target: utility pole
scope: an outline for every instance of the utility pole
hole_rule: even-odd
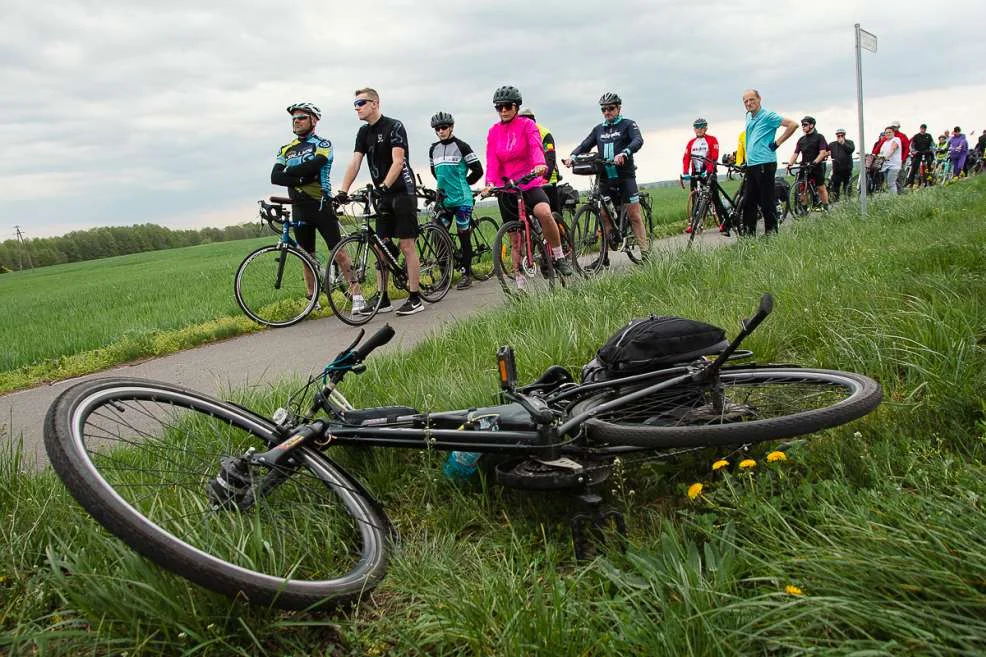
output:
[[[23,270],[23,264],[24,256],[26,255],[28,266],[33,270],[33,264],[28,247],[24,239],[24,236],[18,224],[15,228],[17,239],[20,247],[19,252],[19,262],[18,264],[19,270]]]
[[[877,53],[877,37],[873,34],[862,29],[858,22],[855,26],[855,47],[858,113],[860,157],[859,191],[861,215],[865,217],[867,208],[866,181],[867,173],[865,165],[865,158],[867,150],[864,136],[863,111],[862,64],[862,49]]]

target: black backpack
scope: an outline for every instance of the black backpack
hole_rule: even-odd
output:
[[[692,360],[703,355],[721,352],[728,345],[724,329],[694,320],[673,316],[652,316],[645,318],[635,319],[609,338],[597,353],[597,357],[582,368],[582,379],[584,383],[603,381],[633,375]]]
[[[566,183],[557,185],[557,191],[560,204],[564,207],[567,207],[573,209],[578,205],[579,199],[579,192],[573,188],[570,184]]]

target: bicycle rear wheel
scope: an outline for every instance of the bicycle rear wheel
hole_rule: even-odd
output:
[[[489,280],[494,274],[494,267],[493,263],[494,257],[494,242],[499,226],[491,217],[483,216],[475,220],[475,224],[471,232],[473,254],[471,266],[474,279],[481,281]]]
[[[234,277],[234,293],[237,303],[246,315],[259,324],[272,327],[287,327],[299,322],[311,313],[318,300],[319,277],[315,266],[307,255],[286,244],[277,244],[258,248],[246,257],[239,266]],[[307,294],[306,276],[315,283],[316,294],[308,299]]]
[[[714,387],[684,384],[621,403],[628,395],[626,390],[612,390],[583,401],[573,407],[572,416],[594,409],[608,402],[618,402],[615,407],[599,413],[584,424],[587,437],[600,442],[661,448],[668,447],[753,443],[798,436],[841,425],[863,416],[875,409],[882,399],[881,388],[875,381],[859,374],[837,371],[793,368],[738,368],[722,370]]]
[[[583,206],[576,212],[572,227],[573,245],[576,258],[581,269],[585,274],[590,275],[598,272],[608,265],[606,236],[605,227],[598,209],[588,204]]]
[[[382,300],[381,290],[385,290],[389,273],[384,265],[379,261],[377,252],[372,248],[367,233],[358,233],[342,239],[331,252],[330,261],[337,263],[343,253],[349,260],[351,267],[348,280],[344,277],[341,266],[328,269],[336,272],[334,277],[328,279],[326,283],[326,292],[330,306],[337,317],[347,325],[358,326],[370,321],[376,313]]]
[[[430,224],[421,227],[416,242],[416,246],[419,258],[419,285],[421,297],[431,303],[439,302],[447,293],[451,284],[453,269],[453,248],[451,239],[445,230]]]
[[[531,251],[529,253],[527,238],[519,221],[510,221],[501,226],[494,241],[494,270],[501,285],[506,293],[513,294],[520,290],[526,292],[540,292],[555,287],[555,273],[552,261],[545,252],[539,235],[529,234]]]
[[[249,448],[265,449],[277,440],[273,423],[243,408],[173,385],[137,379],[115,378],[83,382],[66,390],[52,403],[45,420],[45,447],[54,468],[76,500],[103,526],[149,560],[206,588],[251,602],[293,610],[338,603],[368,592],[385,575],[390,527],[385,515],[357,481],[323,454],[306,448],[298,451],[293,463],[278,470],[245,465],[238,496],[215,484],[224,459],[243,456]]]

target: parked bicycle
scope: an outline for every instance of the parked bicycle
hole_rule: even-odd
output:
[[[347,446],[470,451],[499,458],[490,475],[503,485],[532,490],[568,490],[591,508],[573,518],[573,539],[578,541],[608,522],[622,529],[622,515],[601,505],[593,487],[606,479],[618,458],[621,468],[715,446],[733,446],[794,438],[846,423],[874,411],[882,398],[879,384],[855,373],[785,366],[731,365],[741,343],[771,311],[771,298],[765,294],[756,315],[743,323],[737,336],[715,356],[671,351],[652,371],[579,385],[566,369],[554,365],[527,386],[517,386],[513,350],[505,346],[496,354],[502,403],[489,407],[426,412],[406,406],[355,409],[338,388],[346,375],[363,371],[368,354],[394,336],[388,324],[360,346],[363,333],[269,418],[244,407],[168,383],[116,377],[83,381],[65,390],[54,400],[45,418],[45,445],[52,466],[76,500],[104,527],[149,560],[206,588],[253,604],[305,610],[353,599],[368,593],[386,574],[390,543],[397,538],[379,501],[339,461],[348,457]]]
[[[470,239],[472,248],[471,267],[473,278],[479,281],[486,281],[494,275],[493,259],[493,247],[494,239],[499,227],[493,218],[486,216],[477,217],[474,213],[470,222]],[[454,212],[443,206],[444,193],[441,189],[435,190],[418,185],[418,194],[425,202],[425,212],[431,224],[440,227],[447,232],[453,244],[454,268],[463,272],[463,252],[459,233],[455,226]],[[478,193],[473,191],[474,197]]]
[[[631,262],[638,264],[642,262],[640,245],[632,229],[628,204],[602,193],[601,180],[605,165],[613,164],[613,160],[606,160],[593,153],[571,157],[571,170],[576,175],[594,175],[595,179],[583,203],[575,213],[573,228],[573,237],[577,259],[582,270],[589,275],[609,266],[609,251],[625,253]],[[648,193],[647,198],[647,210],[645,214],[642,200],[641,207],[645,230],[654,233]]]
[[[342,269],[337,261],[330,258],[324,277],[321,262],[297,245],[290,230],[305,223],[292,220],[289,207],[293,202],[290,198],[271,196],[270,203],[259,201],[261,219],[280,237],[278,243],[260,247],[247,255],[238,267],[234,277],[234,293],[236,301],[245,314],[259,324],[272,327],[288,327],[305,318],[319,306],[319,295],[325,286],[325,278],[338,277]],[[343,258],[340,263],[348,265]]]
[[[402,255],[395,244],[380,237],[371,225],[373,197],[372,186],[349,194],[350,207],[354,205],[362,207],[360,213],[352,215],[352,221],[362,224],[353,234],[340,241],[333,251],[331,258],[334,262],[347,260],[352,263],[351,275],[347,278],[339,268],[337,274],[327,280],[326,291],[329,303],[337,317],[346,324],[357,326],[370,321],[380,309],[385,289],[390,296],[391,284],[395,290],[408,291],[408,273]],[[421,298],[430,303],[439,302],[446,294],[451,284],[453,264],[453,247],[447,231],[433,224],[420,227],[416,243],[419,259],[419,286]]]
[[[521,288],[526,292],[531,292],[554,288],[557,282],[564,286],[568,283],[567,279],[556,271],[551,247],[543,233],[539,222],[528,215],[519,185],[529,182],[536,176],[532,173],[515,182],[504,177],[504,186],[490,188],[490,195],[506,195],[517,202],[518,220],[508,221],[501,226],[494,239],[494,271],[506,294],[513,294]],[[558,227],[564,260],[568,262],[576,274],[582,273],[575,256],[570,229],[558,213],[552,213]],[[518,274],[521,278],[518,285]]]
[[[789,202],[792,213],[796,216],[805,216],[812,210],[818,210],[822,208],[817,186],[814,180],[808,176],[811,168],[804,165],[790,165],[787,170],[795,176],[795,182],[790,188]]]

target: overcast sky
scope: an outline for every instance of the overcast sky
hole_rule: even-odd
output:
[[[311,100],[324,110],[317,132],[334,144],[333,186],[340,183],[359,125],[351,104],[354,89],[369,85],[379,90],[384,114],[403,120],[409,133],[412,166],[430,186],[426,152],[434,137],[428,118],[440,109],[456,117],[456,133],[484,157],[486,132],[496,117],[490,97],[497,86],[513,83],[567,154],[600,119],[597,98],[610,89],[624,98],[624,115],[637,121],[646,136],[638,161],[640,182],[676,177],[693,118],[704,116],[726,152],[733,150],[745,114],[740,99],[745,87],[759,88],[766,108],[796,119],[811,112],[827,137],[843,126],[858,143],[853,26],[856,21],[879,37],[879,53],[863,53],[867,143],[875,140],[877,130],[896,118],[910,135],[925,121],[936,134],[958,123],[967,134],[986,130],[986,81],[979,78],[986,51],[986,1],[947,0],[936,5],[916,0],[827,0],[823,2],[739,0],[564,2],[499,0],[495,2],[366,0],[361,2],[178,0],[151,3],[114,0],[39,2],[4,0],[0,34],[0,240],[12,238],[16,224],[31,238],[97,226],[151,222],[175,228],[225,225],[253,219],[257,199],[278,191],[268,183],[275,150],[292,138],[286,106],[293,101]],[[793,143],[781,147],[782,161],[793,151]],[[567,176],[581,188],[589,181]]]

